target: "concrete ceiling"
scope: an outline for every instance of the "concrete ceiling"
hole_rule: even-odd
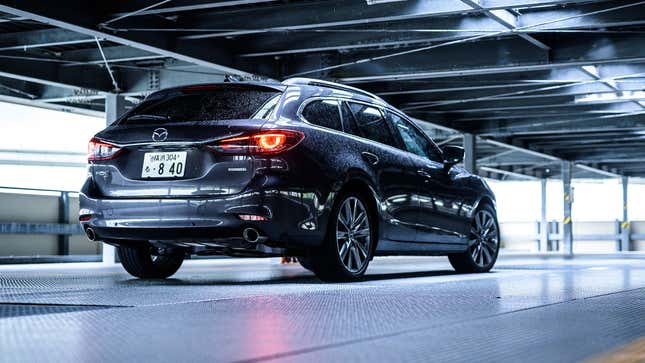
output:
[[[576,162],[576,177],[645,176],[645,1],[601,0],[424,0],[393,1],[339,0],[318,1],[254,0],[206,1],[195,0],[135,1],[71,1],[51,2],[32,0],[0,1],[0,100],[89,114],[100,114],[104,108],[104,94],[118,92],[127,95],[132,104],[158,88],[185,84],[227,80],[283,79],[295,75],[339,81],[374,92],[418,120],[441,143],[459,143],[459,132],[479,135],[477,155],[481,174],[502,178],[527,178],[557,176],[561,160]]]

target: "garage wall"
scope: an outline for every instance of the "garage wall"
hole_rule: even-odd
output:
[[[30,194],[0,192],[0,222],[45,223],[58,223],[58,196],[54,193]],[[57,254],[57,236],[40,234],[0,234],[0,256],[18,256],[51,255]],[[77,255],[100,254],[101,250],[100,243],[88,241],[84,235],[70,236],[70,254]],[[69,224],[77,224],[78,212],[78,197],[70,196],[70,215]]]

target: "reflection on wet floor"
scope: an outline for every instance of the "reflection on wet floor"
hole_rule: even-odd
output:
[[[428,361],[429,357],[441,361],[576,361],[600,354],[645,334],[645,322],[634,317],[645,315],[645,259],[574,259],[502,258],[493,272],[485,274],[455,274],[445,258],[427,257],[376,258],[364,279],[358,283],[324,284],[298,265],[281,265],[279,259],[238,259],[189,261],[173,278],[166,280],[134,280],[119,267],[102,267],[98,265],[36,266],[0,266],[0,344],[4,353],[0,360],[28,360],[45,355],[52,360],[183,360],[232,361],[249,360],[338,361]]]

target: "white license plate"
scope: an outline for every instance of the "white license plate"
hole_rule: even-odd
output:
[[[183,151],[179,152],[153,152],[145,153],[143,162],[141,178],[168,178],[183,177],[185,171],[187,151]]]

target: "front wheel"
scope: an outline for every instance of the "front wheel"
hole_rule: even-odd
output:
[[[322,281],[353,281],[364,274],[372,257],[373,247],[376,237],[375,223],[371,209],[365,197],[358,193],[351,192],[339,196],[339,201],[332,210],[326,238],[320,250],[312,254],[310,261],[312,270]]]
[[[499,229],[495,209],[489,205],[485,205],[477,210],[471,223],[470,235],[468,242],[468,250],[462,253],[449,255],[449,260],[451,264],[457,272],[471,273],[478,272],[487,272],[492,268],[496,261],[499,250]]]
[[[121,246],[116,249],[122,265],[127,272],[133,276],[140,278],[156,278],[163,279],[172,276],[179,269],[183,262],[184,257],[183,253],[177,252],[170,254],[155,254],[152,246],[138,247],[133,247]]]

